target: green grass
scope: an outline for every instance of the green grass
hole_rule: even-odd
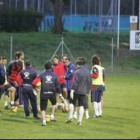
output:
[[[0,103],[0,107],[3,113],[0,119],[0,138],[6,138],[8,139],[13,138],[17,139],[18,138],[32,138],[37,139],[41,138],[45,139],[49,138],[56,139],[66,139],[71,138],[69,139],[75,138],[86,139],[93,138],[91,139],[98,138],[113,138],[117,139],[122,138],[124,139],[131,138],[133,139],[140,138],[140,132],[139,134],[140,126],[140,93],[139,95],[140,88],[139,84],[140,79],[140,75],[136,74],[135,75],[129,74],[117,74],[111,75],[107,74],[106,77],[106,90],[104,93],[104,100],[103,117],[94,119],[86,120],[84,115],[83,121],[81,126],[76,126],[76,120],[70,124],[66,124],[64,121],[67,119],[68,115],[67,113],[63,113],[59,110],[57,110],[55,115],[57,119],[57,122],[52,122],[48,123],[46,127],[41,127],[41,121],[35,120],[32,119],[32,113],[30,119],[25,119],[23,109],[19,107],[18,113],[13,113],[7,110],[3,110],[3,95]],[[89,100],[89,109],[90,115],[93,115],[93,109],[92,105]],[[50,113],[49,109],[47,113]]]
[[[35,32],[31,32],[29,33],[0,33],[0,55],[4,55],[5,56],[10,60],[10,38],[12,35],[13,39],[13,53],[20,50],[24,51],[25,55],[25,60],[30,59],[33,64],[33,67],[38,70],[42,70],[43,69],[43,65],[45,61],[50,59],[59,45],[62,36],[64,37],[64,41],[71,53],[75,59],[80,56],[84,56],[86,59],[88,66],[90,67],[91,62],[91,57],[95,54],[99,55],[101,57],[103,65],[106,69],[106,70],[110,71],[111,69],[111,47],[110,45],[112,40],[112,36],[114,39],[114,43],[116,46],[117,38],[116,34],[113,35],[109,34],[101,34],[97,33],[93,34],[89,33],[79,33],[65,32],[61,35],[57,35],[50,32],[41,32],[37,33]],[[139,58],[140,51],[137,51],[137,53],[133,52],[134,51],[129,51],[129,47],[121,44],[125,42],[125,43],[129,44],[129,35],[127,34],[121,34],[120,37],[120,55],[118,58],[116,55],[117,50],[115,46],[114,49],[114,70],[123,70],[127,71],[132,70],[139,70],[140,68],[140,63]],[[59,50],[57,53],[61,56],[61,46]],[[65,47],[64,48],[64,53],[68,53],[69,54]]]

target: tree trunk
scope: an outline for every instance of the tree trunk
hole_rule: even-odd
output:
[[[61,34],[63,29],[62,22],[62,0],[55,0],[54,9],[55,14],[54,21],[54,32],[57,34]]]
[[[42,7],[41,10],[43,14],[44,12],[44,0],[42,0]]]

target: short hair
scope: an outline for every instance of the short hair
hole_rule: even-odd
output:
[[[23,68],[23,64],[21,60],[15,60],[14,63],[15,68],[16,67],[20,67],[22,69]]]
[[[3,55],[2,60],[6,59],[6,60],[8,59],[4,56]]]
[[[92,58],[91,63],[92,61],[92,65],[99,65],[100,63],[100,57],[96,55],[93,55]]]
[[[46,61],[44,65],[45,69],[47,70],[52,68],[52,63],[50,61]]]
[[[78,57],[77,60],[80,60],[84,63],[81,65],[85,65],[86,62],[84,57]]]
[[[53,58],[59,59],[58,55],[57,54],[55,55],[54,56]]]
[[[31,66],[31,64],[30,60],[26,60],[25,65],[26,66]]]
[[[83,65],[83,61],[79,59],[76,60],[76,65],[81,65],[79,66]]]
[[[68,57],[68,54],[63,54],[62,57]]]
[[[18,60],[23,53],[22,51],[19,51],[15,52],[14,56],[16,61],[17,60]]]
[[[71,61],[70,57],[67,57],[65,60]]]

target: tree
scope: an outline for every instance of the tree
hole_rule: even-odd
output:
[[[54,7],[54,16],[55,14],[54,21],[54,32],[57,34],[61,34],[63,30],[62,19],[62,0],[55,0]]]

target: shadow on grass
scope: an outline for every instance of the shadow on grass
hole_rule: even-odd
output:
[[[20,120],[17,118],[3,118],[2,120],[9,122],[22,123],[29,123],[25,120],[24,122],[24,120]]]

